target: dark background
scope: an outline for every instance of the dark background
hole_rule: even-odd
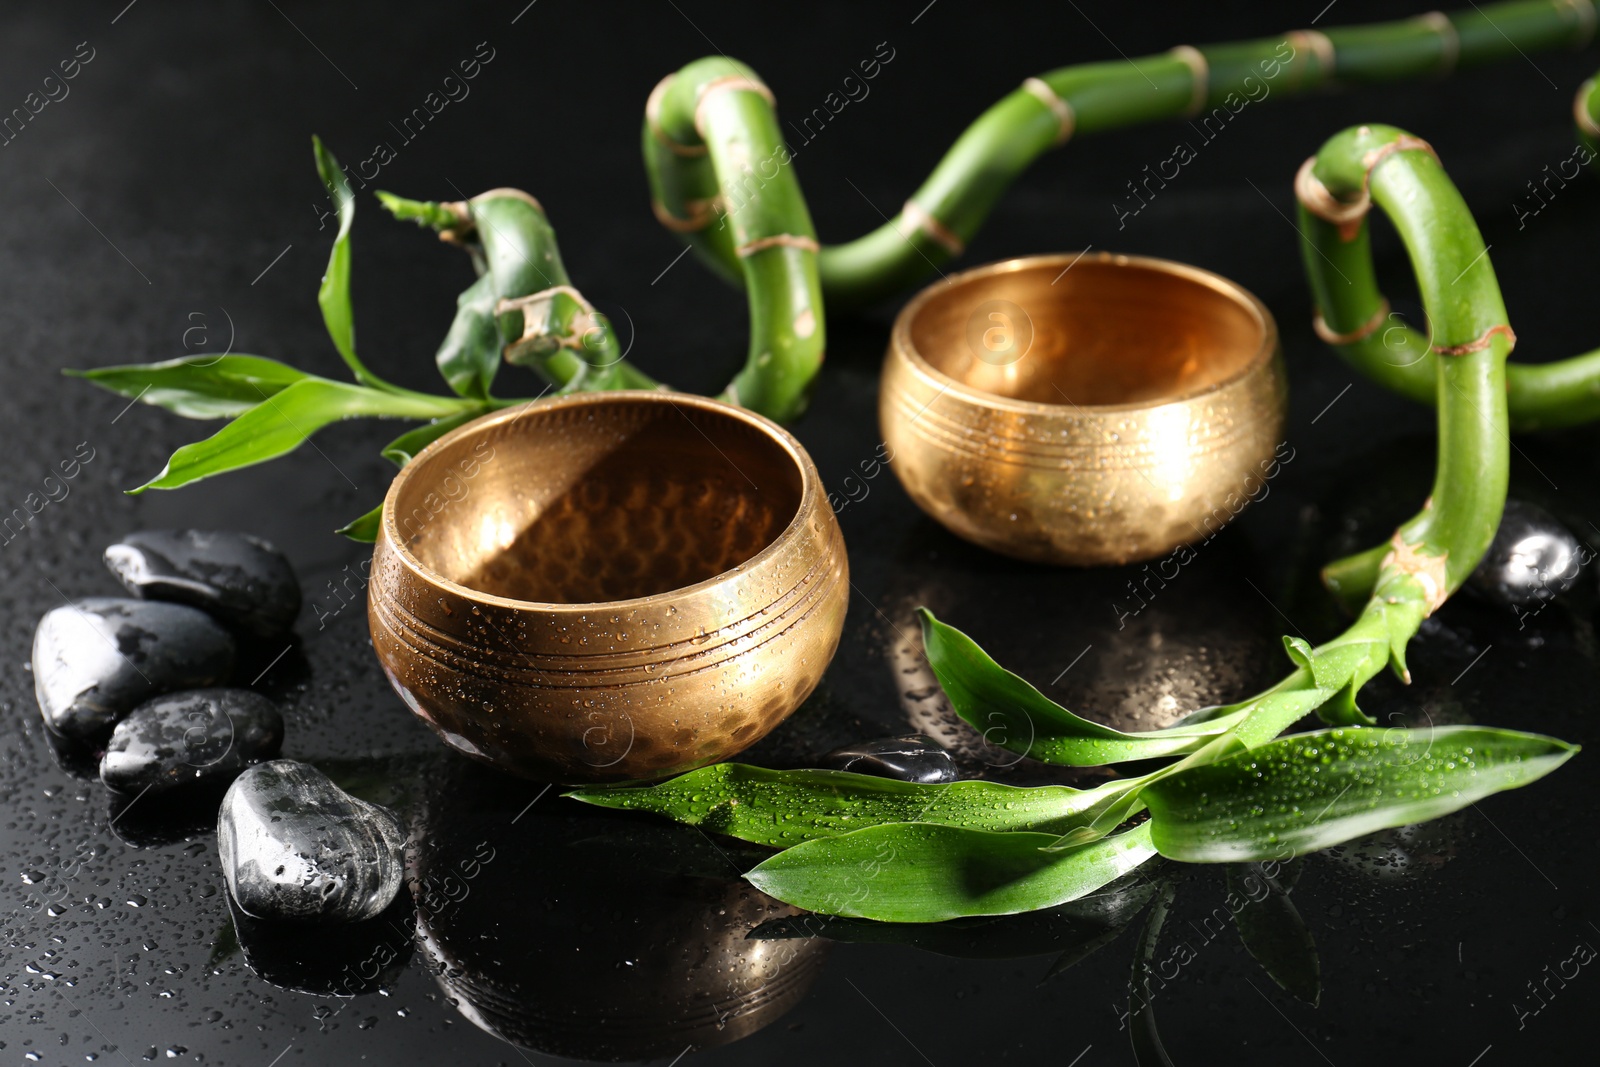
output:
[[[386,990],[348,1002],[276,989],[226,950],[230,920],[210,834],[139,848],[100,786],[59,765],[43,735],[27,664],[34,621],[63,598],[116,592],[99,552],[125,530],[171,524],[251,530],[287,549],[308,593],[297,646],[258,683],[286,706],[289,756],[323,762],[441,760],[440,747],[382,683],[359,606],[340,611],[329,587],[364,551],[329,532],[378,501],[391,471],[376,453],[394,426],[340,425],[287,459],[171,493],[123,496],[206,429],[59,377],[58,370],[234,348],[342,377],[313,300],[329,243],[308,141],[315,131],[352,167],[383,140],[399,148],[375,184],[413,197],[451,199],[500,184],[527,187],[548,207],[575,283],[637,337],[630,356],[649,373],[696,392],[720,388],[746,350],[743,298],[713,279],[652,220],[637,146],[643,101],[661,75],[714,50],[751,62],[792,116],[811,110],[886,41],[894,58],[795,160],[822,239],[855,237],[894,212],[968,121],[1027,75],[1071,63],[1279,32],[1317,19],[1326,0],[1292,4],[1018,4],[971,0],[773,5],[678,0],[412,5],[112,2],[9,4],[0,16],[0,111],[9,111],[84,40],[95,58],[0,156],[0,511],[10,512],[82,441],[95,458],[21,538],[0,547],[0,1063],[167,1060],[247,1065],[377,1062],[546,1063],[473,1027],[448,1002],[420,953]],[[1293,171],[1329,134],[1356,121],[1390,121],[1429,139],[1478,215],[1527,361],[1565,356],[1595,345],[1593,255],[1600,191],[1587,176],[1519,228],[1515,206],[1534,179],[1572,154],[1571,95],[1600,53],[1539,55],[1437,81],[1253,105],[1121,231],[1112,204],[1186,132],[1175,123],[1086,138],[1041,161],[1006,195],[962,263],[1088,247],[1163,256],[1214,269],[1254,290],[1279,318],[1292,382],[1291,462],[1269,494],[1122,630],[1111,606],[1137,568],[1066,573],[1016,565],[965,547],[919,515],[887,474],[841,512],[857,594],[826,688],[759,752],[781,764],[863,736],[947,725],[902,639],[911,605],[926,602],[1059,700],[1113,720],[1231,700],[1282,675],[1281,632],[1327,637],[1339,625],[1314,585],[1317,564],[1383,533],[1426,494],[1433,454],[1428,413],[1355,378],[1314,336],[1291,222]],[[1276,989],[1228,932],[1208,942],[1158,1000],[1162,1036],[1177,1063],[1562,1062],[1589,1045],[1583,1017],[1600,984],[1592,968],[1528,994],[1583,943],[1597,944],[1593,758],[1588,752],[1536,787],[1487,801],[1422,832],[1307,861],[1294,898],[1319,942],[1325,994],[1315,1009]],[[684,1063],[1130,1063],[1123,1011],[1133,932],[1048,983],[1049,955],[971,962],[898,946],[840,945],[803,1004],[758,1034]],[[1530,621],[1461,599],[1430,621],[1410,653],[1416,684],[1376,683],[1367,706],[1389,722],[1488,722],[1592,742],[1598,671],[1591,573],[1583,588]],[[470,273],[464,257],[381,215],[364,194],[355,230],[354,293],[361,351],[379,374],[434,389],[431,356]],[[833,489],[876,452],[875,379],[894,306],[830,322],[830,352],[812,411],[795,428]],[[1548,506],[1598,545],[1593,430],[1516,440],[1512,493]],[[391,128],[483,41],[495,52],[470,91],[407,145]],[[573,917],[623,960],[640,901],[618,900]],[[1221,899],[1215,870],[1168,871],[1183,882],[1170,938]],[[1421,13],[1427,5],[1339,0],[1319,27]],[[1415,308],[1403,252],[1380,235],[1380,271],[1398,309]],[[493,915],[549,904],[512,888],[469,901],[493,936]],[[495,843],[538,864],[533,817]],[[565,811],[552,792],[532,811]],[[665,1036],[658,1063],[683,1050]]]

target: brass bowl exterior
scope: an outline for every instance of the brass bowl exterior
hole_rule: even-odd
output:
[[[1250,502],[1275,472],[1288,402],[1277,328],[1267,308],[1248,291],[1210,272],[1164,260],[1105,253],[1018,258],[951,276],[919,293],[897,316],[884,366],[879,401],[881,427],[897,476],[919,508],[958,536],[999,553],[1031,561],[1069,565],[1117,564],[1159,557],[1184,544],[1208,538]],[[970,321],[993,301],[1021,310],[1032,338],[1031,349],[1011,364],[974,357]]]
[[[388,492],[369,583],[368,616],[374,646],[390,682],[413,711],[457,750],[527,777],[563,783],[650,780],[729,758],[766,735],[811,693],[836,650],[849,597],[844,541],[813,463],[794,437],[761,416],[706,398],[660,392],[609,392],[558,397],[487,416],[439,438],[402,469]],[[604,602],[579,598],[607,588],[622,595]]]

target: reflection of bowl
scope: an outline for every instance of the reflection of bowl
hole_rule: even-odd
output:
[[[645,1060],[738,1041],[771,1024],[802,1001],[828,958],[824,939],[779,942],[746,939],[759,923],[798,914],[741,881],[732,856],[754,863],[736,842],[719,847],[692,828],[589,808],[547,796],[531,806],[539,787],[463,765],[435,780],[414,838],[410,881],[417,904],[419,935],[437,964],[440,985],[460,1011],[478,1026],[516,1045],[553,1055],[592,1060]]]
[[[568,782],[658,778],[730,757],[764,736],[812,691],[837,647],[847,603],[847,566],[842,538],[811,459],[786,431],[748,411],[704,398],[658,392],[613,392],[565,396],[486,416],[439,439],[399,472],[388,493],[373,561],[368,614],[375,648],[396,691],[454,748],[526,776]]]
[[[1276,470],[1274,455],[1286,414],[1286,388],[1275,322],[1260,300],[1235,284],[1204,270],[1158,259],[1107,254],[1028,257],[980,267],[928,287],[901,311],[894,326],[880,389],[880,421],[896,473],[917,505],[957,535],[998,552],[1033,561],[1073,565],[1119,563],[1156,557],[1184,543],[1207,537],[1258,495]]]

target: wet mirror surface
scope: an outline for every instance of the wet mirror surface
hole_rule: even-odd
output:
[[[614,322],[640,368],[692,391],[715,392],[745,356],[746,306],[651,219],[638,151],[638,118],[652,84],[693,57],[722,50],[756,66],[796,124],[791,147],[820,233],[829,241],[878,227],[976,114],[1028,75],[1070,63],[1271,34],[1317,17],[1317,8],[978,5],[812,6],[785,14],[721,4],[582,5],[515,1],[438,10],[274,5],[14,5],[0,47],[4,107],[21,106],[44,71],[77,53],[82,72],[0,150],[0,184],[12,206],[0,246],[0,418],[10,449],[0,469],[0,547],[0,1063],[198,1063],[252,1067],[359,1063],[1133,1064],[1131,1034],[1155,1032],[1175,1064],[1572,1062],[1588,1051],[1600,873],[1593,831],[1600,655],[1595,571],[1557,599],[1514,608],[1463,593],[1426,624],[1409,653],[1413,685],[1374,681],[1362,703],[1385,726],[1483,723],[1548,733],[1589,747],[1554,776],[1429,824],[1382,833],[1275,869],[1157,864],[1091,898],[1035,915],[911,928],[800,916],[740,881],[763,851],[650,819],[596,811],[451,755],[389,689],[367,640],[365,550],[330,533],[377,503],[394,469],[377,454],[398,425],[335,425],[288,458],[168,493],[125,494],[206,429],[59,377],[58,368],[249,351],[341,378],[313,301],[334,229],[306,149],[318,132],[358,178],[354,300],[364,358],[406,387],[434,388],[433,356],[469,267],[426,235],[379,216],[371,190],[450,199],[502,184],[528,187],[548,208],[574,278]],[[1434,451],[1429,413],[1358,378],[1315,338],[1293,227],[1293,171],[1332,131],[1369,118],[1407,127],[1433,143],[1480,222],[1527,361],[1563,357],[1595,347],[1586,236],[1600,232],[1600,183],[1587,174],[1534,201],[1527,186],[1573,153],[1569,96],[1600,56],[1593,48],[1513,59],[1458,79],[1247,105],[1220,132],[1172,123],[1104,134],[1045,158],[1006,195],[959,265],[1086,247],[1182,260],[1233,278],[1266,302],[1282,329],[1292,399],[1284,460],[1249,510],[1186,556],[1119,568],[1056,571],[1006,560],[960,542],[915,510],[893,479],[876,426],[876,381],[895,303],[829,322],[829,354],[810,413],[792,429],[816,461],[846,535],[854,590],[839,655],[808,704],[743,758],[793,768],[860,741],[922,733],[951,749],[959,773],[1015,783],[1098,780],[1015,757],[956,720],[920,656],[913,608],[926,604],[1063,705],[1129,730],[1255,691],[1283,675],[1282,634],[1325,640],[1343,624],[1315,580],[1322,562],[1379,540],[1426,495]],[[97,747],[46,733],[28,656],[37,619],[70,599],[125,595],[100,554],[130,531],[177,527],[247,531],[285,550],[305,595],[292,635],[239,637],[233,678],[282,710],[284,757],[313,764],[348,794],[396,810],[407,826],[406,886],[383,914],[333,933],[250,918],[230,904],[213,834],[216,792],[114,795],[99,782]],[[1511,492],[1600,548],[1599,430],[1516,437]],[[1379,224],[1377,270],[1398,311],[1416,314],[1405,253]],[[481,68],[421,129],[401,122],[473,55]],[[1194,157],[1151,198],[1129,189],[1186,141]],[[1426,10],[1344,0],[1323,17],[1345,25]],[[844,107],[845,79],[876,55],[880,70]],[[506,367],[500,391],[537,393],[531,373]]]

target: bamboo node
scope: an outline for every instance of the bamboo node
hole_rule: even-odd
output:
[[[1191,98],[1184,115],[1193,116],[1198,114],[1203,110],[1209,96],[1209,65],[1203,53],[1198,49],[1189,45],[1179,45],[1170,50],[1168,55],[1184,64],[1190,71],[1192,85]]]
[[[953,256],[960,256],[965,250],[964,241],[929,212],[914,200],[907,200],[902,208],[901,217],[912,232],[922,232],[948,251]],[[897,226],[902,236],[909,238],[905,230]]]
[[[1600,138],[1600,124],[1588,109],[1587,99],[1596,87],[1596,79],[1591,78],[1580,86],[1573,103],[1574,120],[1578,127],[1591,137]]]
[[[700,87],[695,105],[693,122],[696,130],[704,141],[706,137],[702,116],[703,109],[708,101],[717,96],[727,92],[740,91],[752,91],[763,97],[769,106],[775,107],[775,98],[770,89],[762,82],[752,77],[736,74],[731,74],[714,78]]]
[[[1371,201],[1364,182],[1359,198],[1353,201],[1344,201],[1335,196],[1313,172],[1317,156],[1307,157],[1297,172],[1294,187],[1297,198],[1310,213],[1338,227],[1342,240],[1349,241],[1356,235],[1371,206]]]
[[[1057,120],[1058,128],[1055,145],[1060,146],[1069,140],[1075,130],[1075,113],[1070,104],[1057,93],[1048,83],[1037,77],[1028,77],[1021,87],[1051,110]]]
[[[787,247],[815,253],[819,252],[820,246],[814,238],[804,235],[776,234],[752,240],[735,248],[736,254],[742,258],[773,247]]]
[[[703,157],[708,151],[706,145],[689,145],[676,141],[666,134],[660,124],[660,108],[665,94],[676,77],[676,73],[672,73],[661,79],[652,90],[647,100],[646,109],[646,122],[653,139],[675,155],[687,158]]]
[[[1416,21],[1431,29],[1439,36],[1441,52],[1440,68],[1437,73],[1441,77],[1449,76],[1455,70],[1460,54],[1460,38],[1452,20],[1441,11],[1431,11],[1417,17]]]
[[[1432,351],[1439,355],[1454,357],[1475,353],[1489,348],[1495,335],[1502,334],[1508,339],[1508,354],[1515,348],[1516,336],[1509,324],[1500,324],[1491,327],[1476,339],[1459,345],[1450,346],[1432,345]]]
[[[542,214],[544,210],[538,200],[530,194],[520,189],[509,187],[498,187],[479,194],[471,198],[467,203],[474,204],[493,199],[517,199],[528,203]],[[452,205],[452,211],[456,210]]]
[[[1391,310],[1388,301],[1381,297],[1379,307],[1369,319],[1355,330],[1344,333],[1335,332],[1327,324],[1320,310],[1315,313],[1313,319],[1313,329],[1319,338],[1330,345],[1343,346],[1354,344],[1367,339],[1380,328],[1388,318]]]
[[[1577,19],[1577,26],[1580,32],[1574,47],[1580,50],[1588,45],[1594,36],[1597,23],[1600,19],[1600,10],[1597,10],[1597,0],[1556,0],[1556,7],[1567,7],[1572,9]]]
[[[1436,163],[1440,161],[1436,152],[1430,144],[1424,140],[1408,134],[1402,134],[1393,140],[1367,152],[1362,158],[1362,164],[1364,168],[1363,183],[1363,194],[1368,194],[1372,172],[1384,160],[1400,151],[1424,151],[1434,159]]]
[[[1331,40],[1321,31],[1308,29],[1289,32],[1285,37],[1298,52],[1302,48],[1316,56],[1319,74],[1325,79],[1332,79],[1336,70],[1336,50]]]
[[[1449,595],[1446,565],[1448,550],[1436,557],[1420,551],[1418,547],[1405,542],[1398,529],[1391,538],[1391,550],[1382,561],[1379,567],[1392,569],[1400,574],[1411,577],[1421,585],[1425,599],[1425,615],[1431,615],[1445,602]]]
[[[652,199],[651,206],[657,220],[668,230],[677,233],[690,233],[705,229],[716,215],[721,198],[714,197],[703,199],[694,199],[686,201],[684,205],[690,215],[681,218],[672,214],[661,201]]]

